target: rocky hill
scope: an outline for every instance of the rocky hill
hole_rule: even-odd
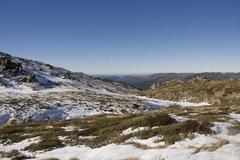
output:
[[[65,69],[40,62],[21,58],[11,56],[11,55],[1,52],[0,53],[0,83],[2,87],[6,88],[13,88],[21,90],[22,89],[26,90],[26,88],[30,90],[40,90],[50,88],[65,88],[74,89],[84,87],[89,87],[95,89],[99,89],[106,90],[119,93],[122,92],[131,92],[135,90],[133,88],[125,84],[112,81],[103,81],[99,79],[94,78],[81,72],[72,72]]]

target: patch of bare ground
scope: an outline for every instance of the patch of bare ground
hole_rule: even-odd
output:
[[[231,135],[235,135],[240,134],[240,125],[236,125],[238,126],[232,126],[228,128],[228,134]]]
[[[218,141],[209,145],[205,145],[198,148],[196,148],[195,153],[206,151],[211,152],[215,151],[220,148],[224,145],[228,144],[230,142],[227,140],[223,139],[219,139]]]
[[[136,147],[137,148],[139,148],[143,150],[152,149],[162,149],[168,146],[159,145],[155,147],[151,147],[145,144],[143,144],[135,142],[126,142],[123,144],[128,145],[132,145]]]
[[[5,158],[7,158],[13,160],[21,160],[33,158],[34,157],[30,157],[25,155],[17,150],[13,150],[6,152],[0,151],[0,159]]]

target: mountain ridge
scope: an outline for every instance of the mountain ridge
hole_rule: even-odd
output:
[[[53,88],[59,86],[65,85],[65,87],[70,87],[74,88],[78,85],[71,85],[75,83],[79,83],[79,85],[83,85],[87,87],[92,87],[105,89],[110,91],[119,92],[128,92],[135,89],[127,85],[113,81],[104,81],[100,79],[95,78],[82,72],[72,72],[68,70],[61,67],[57,67],[41,62],[34,60],[11,56],[11,55],[0,51],[0,75],[2,75],[0,78],[0,84],[6,87],[13,86],[13,82],[17,85],[23,84],[34,90],[38,90],[42,88]]]
[[[168,81],[177,80],[189,80],[193,78],[200,77],[205,78],[211,80],[225,80],[236,79],[240,79],[240,73],[238,72],[204,72],[200,73],[160,73],[141,75],[123,75],[125,76],[119,75],[111,75],[113,76],[106,75],[98,76],[107,79],[119,81],[129,84],[141,90],[149,89],[151,85],[152,85],[155,83],[164,83]]]

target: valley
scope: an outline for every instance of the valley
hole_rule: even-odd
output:
[[[125,83],[93,77],[80,72],[74,72],[37,61],[12,56],[4,53],[0,53],[0,62],[1,69],[0,84],[0,158],[6,160],[16,160],[29,159],[48,160],[52,159],[61,160],[108,160],[112,159],[125,160],[173,160],[177,159],[182,160],[201,160],[205,157],[215,160],[226,159],[239,160],[240,138],[240,109],[239,105],[240,85],[240,80],[236,79],[213,80],[200,77],[182,80],[172,80],[162,83],[156,83],[145,90],[139,90]]]

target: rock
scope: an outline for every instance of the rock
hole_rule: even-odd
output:
[[[12,62],[11,56],[10,56],[6,54],[0,54],[0,74],[3,74],[5,76],[16,76],[22,72],[22,67],[21,63],[13,61]]]
[[[150,85],[150,89],[157,89],[160,85],[160,83],[156,82],[158,83],[154,83],[151,87]]]
[[[50,69],[54,69],[54,67],[52,65],[46,64],[47,68]]]
[[[36,77],[33,73],[32,75],[19,77],[17,80],[17,81],[22,82],[29,83],[33,83],[37,81],[36,78]]]
[[[68,72],[64,74],[63,77],[65,79],[71,79],[71,72]]]

